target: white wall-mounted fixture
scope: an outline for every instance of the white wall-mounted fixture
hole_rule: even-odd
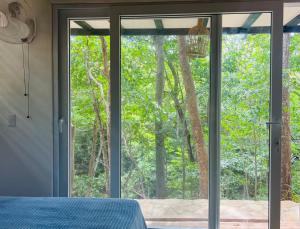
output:
[[[36,35],[36,22],[34,18],[30,14],[30,8],[25,1],[17,2],[18,1],[10,2],[5,0],[0,2],[0,40],[5,42],[14,44],[31,43],[34,39]]]

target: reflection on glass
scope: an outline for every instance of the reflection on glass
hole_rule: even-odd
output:
[[[209,73],[209,18],[185,17],[163,18],[122,18],[121,56],[122,132],[122,197],[138,199],[147,222],[148,226],[200,227],[207,228],[208,208],[208,127]]]
[[[268,188],[269,158],[269,133],[265,123],[269,121],[270,83],[270,35],[268,30],[261,33],[256,33],[253,27],[248,30],[237,30],[234,32],[228,28],[234,25],[231,23],[239,23],[231,19],[241,14],[223,15],[222,71],[221,102],[221,181],[220,186],[221,204],[220,208],[221,222],[221,228],[268,228]],[[241,15],[241,17],[249,18],[251,15]],[[265,26],[270,26],[270,20],[267,21]],[[270,18],[270,15],[265,15],[266,18]]]
[[[70,76],[71,124],[70,155],[71,195],[85,197],[89,196],[96,197],[107,197],[109,194],[109,157],[110,153],[109,142],[110,131],[109,108],[110,104],[109,89],[109,82],[110,78],[109,71],[109,45],[110,41],[109,32],[109,23],[108,19],[94,20],[74,20],[70,21]],[[90,31],[86,30],[87,26],[97,29],[103,29],[103,35],[91,36]]]

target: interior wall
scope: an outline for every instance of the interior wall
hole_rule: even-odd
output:
[[[22,54],[22,46],[9,44],[0,41],[0,195],[5,196],[52,196],[52,159],[53,155],[52,116],[52,48],[51,21],[51,5],[49,0],[26,0],[32,9],[32,13],[36,16],[37,22],[37,37],[30,46],[30,66],[31,72],[30,95],[30,101],[31,119],[26,119],[26,99],[24,95],[23,69]],[[16,127],[8,127],[8,120],[11,115],[16,115]]]

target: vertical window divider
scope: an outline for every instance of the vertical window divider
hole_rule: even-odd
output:
[[[58,174],[57,184],[56,195],[66,197],[70,196],[70,189],[69,185],[70,181],[69,174],[70,174],[69,157],[69,150],[70,136],[69,123],[70,115],[69,108],[70,106],[69,77],[66,77],[66,80],[62,80],[62,78],[58,78],[59,84],[58,95],[62,102],[58,106],[57,126],[59,142],[59,151],[63,152],[65,153],[59,153],[57,160],[58,160],[57,164]],[[57,31],[59,40],[57,48],[61,50],[58,56],[59,61],[58,64],[58,75],[63,76],[61,75],[68,76],[69,74],[69,35],[68,31],[69,25],[68,16],[67,12],[61,11],[58,17],[58,22],[60,26]],[[65,91],[67,93],[62,93]]]
[[[282,51],[283,29],[283,2],[277,4],[272,13],[271,48],[271,95],[270,118],[270,159],[269,166],[270,170],[269,183],[269,229],[280,229],[280,211],[281,189],[281,143],[280,145],[281,137],[281,131],[282,109]]]
[[[209,229],[219,229],[220,194],[219,190],[220,182],[220,107],[221,85],[221,63],[222,41],[222,14],[212,15],[211,22],[211,34],[210,67],[210,90],[209,129]]]
[[[117,12],[112,10],[111,12],[110,19],[111,42],[110,45],[111,52],[110,61],[110,73],[111,77],[110,82],[111,108],[110,116],[111,118],[111,126],[110,145],[111,149],[110,162],[110,196],[113,198],[120,198],[121,196],[121,138],[121,98],[120,87],[121,83],[120,76],[120,17]]]

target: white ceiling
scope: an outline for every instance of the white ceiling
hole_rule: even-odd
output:
[[[171,18],[165,18],[161,18],[163,25],[163,27],[167,29],[182,28],[191,28],[197,24],[197,17],[193,17]],[[121,24],[122,28],[127,29],[155,29],[155,23],[153,18],[137,18],[131,19],[125,18],[121,20]],[[245,22],[250,14],[223,14],[223,27],[229,28],[233,28],[242,27]],[[291,5],[284,8],[284,18],[283,23],[284,25],[300,14],[300,6]],[[109,19],[100,19],[98,20],[94,19],[92,20],[85,20],[92,28],[99,29],[109,29]],[[263,13],[255,22],[252,27],[270,26],[271,22],[271,13]],[[80,28],[74,21],[70,21],[70,28]]]
[[[295,17],[300,14],[300,7],[298,6],[290,6],[288,7],[284,7],[284,24],[288,23],[291,20]]]

